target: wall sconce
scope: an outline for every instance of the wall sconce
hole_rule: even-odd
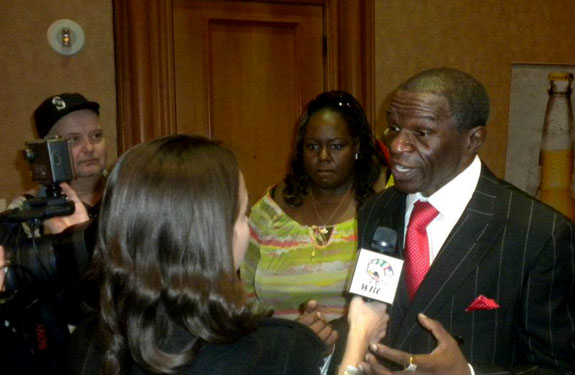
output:
[[[83,30],[79,24],[71,20],[65,19],[61,19],[52,23],[48,29],[47,34],[47,38],[48,42],[53,49],[60,54],[68,56],[74,55],[82,49],[85,39],[85,35]]]

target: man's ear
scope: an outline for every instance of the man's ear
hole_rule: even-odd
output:
[[[486,138],[487,134],[485,126],[478,126],[469,130],[467,136],[467,150],[474,154],[478,153]]]

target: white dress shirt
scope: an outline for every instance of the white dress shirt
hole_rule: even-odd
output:
[[[481,169],[481,163],[477,155],[467,168],[445,185],[429,197],[424,197],[421,193],[409,194],[406,198],[406,206],[404,236],[404,242],[410,216],[416,201],[420,200],[425,201],[429,201],[439,212],[436,218],[428,225],[427,230],[429,245],[430,265],[432,264],[448,236],[461,216],[465,208],[469,202],[475,190],[480,177]],[[475,375],[473,367],[468,363],[471,375]]]
[[[409,194],[406,199],[406,206],[404,234],[404,243],[408,224],[415,202],[419,200],[428,201],[440,212],[437,216],[427,227],[427,233],[429,241],[430,264],[432,264],[448,236],[461,216],[476,188],[481,172],[481,163],[477,155],[467,168],[445,185],[429,197],[425,197],[420,193]]]

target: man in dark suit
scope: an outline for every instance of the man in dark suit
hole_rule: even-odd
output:
[[[365,363],[360,365],[367,374],[388,374],[399,368],[423,374],[571,374],[575,372],[575,250],[573,223],[553,209],[494,176],[476,156],[486,137],[486,124],[489,114],[489,100],[483,85],[467,74],[453,69],[442,68],[425,71],[411,78],[394,93],[388,113],[388,127],[385,134],[390,153],[395,186],[373,197],[362,205],[359,215],[359,247],[370,248],[375,229],[380,226],[392,228],[399,234],[394,256],[405,259],[401,280],[391,309],[387,335],[382,344],[372,347]],[[415,278],[410,272],[416,262],[405,246],[411,214],[417,201],[428,201],[438,212],[424,230],[427,271],[418,287],[411,284]]]

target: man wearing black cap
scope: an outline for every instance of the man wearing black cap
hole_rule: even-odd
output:
[[[34,112],[35,125],[39,137],[43,138],[47,136],[56,135],[69,140],[74,164],[75,177],[69,184],[87,208],[89,215],[93,218],[97,215],[98,207],[102,192],[105,178],[106,156],[106,150],[105,139],[99,116],[99,104],[88,100],[82,95],[78,93],[64,93],[46,98]],[[23,196],[17,198],[9,205],[9,209],[21,206],[27,197]],[[54,218],[45,221],[43,231],[52,232],[50,228],[54,221],[62,219]]]

